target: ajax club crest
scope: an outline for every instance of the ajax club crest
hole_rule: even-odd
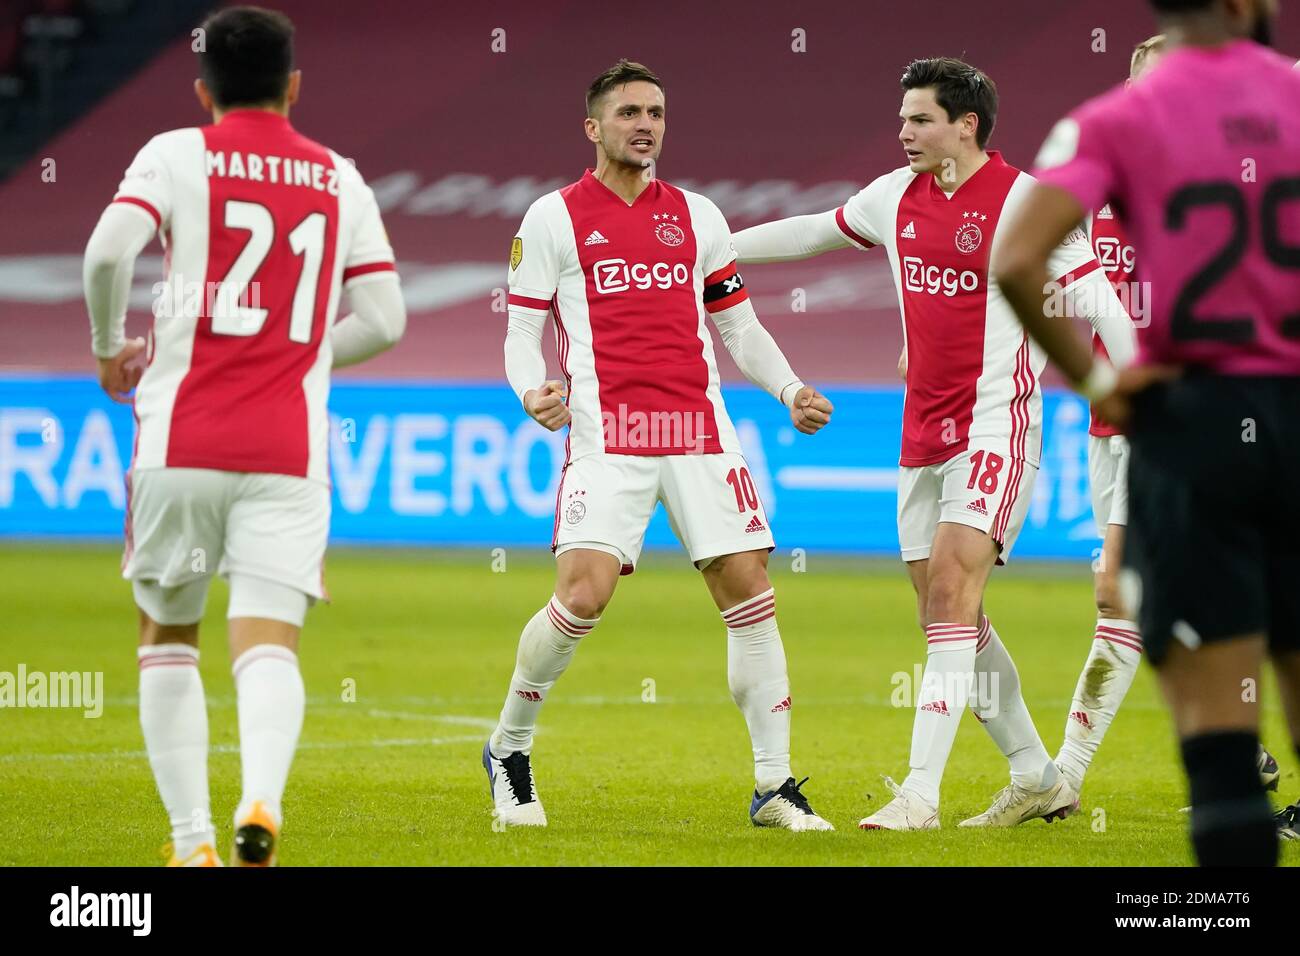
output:
[[[576,525],[582,521],[586,513],[586,506],[582,499],[586,494],[585,490],[576,490],[567,496],[568,502],[565,509],[565,520],[570,525]]]
[[[654,228],[656,237],[665,245],[671,247],[681,246],[685,240],[684,230],[676,223],[678,216],[665,213],[663,214],[655,214],[651,217],[657,222]]]
[[[963,212],[964,222],[958,227],[955,237],[955,245],[959,252],[967,255],[975,253],[981,246],[983,238],[982,231],[978,223],[987,220],[987,215],[976,212]]]

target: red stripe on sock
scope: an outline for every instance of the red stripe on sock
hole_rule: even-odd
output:
[[[729,620],[740,616],[744,616],[757,609],[757,605],[770,601],[775,601],[774,592],[770,589],[765,592],[729,609],[722,614],[724,620]]]
[[[547,609],[547,614],[555,627],[570,637],[581,637],[586,632],[581,632],[577,630],[570,625],[556,613],[552,607],[548,604]]]
[[[1143,653],[1143,646],[1139,643],[1134,643],[1122,638],[1112,635],[1099,634],[1095,635],[1095,640],[1104,640],[1119,645],[1124,646],[1136,651],[1140,654]]]
[[[158,666],[198,666],[197,658],[185,656],[163,656],[159,655],[139,658],[139,669]]]
[[[764,611],[758,611],[753,616],[737,621],[727,622],[728,629],[735,629],[758,623],[775,617],[775,613],[774,606]]]
[[[773,597],[758,605],[753,606],[741,614],[724,617],[724,621],[729,625],[752,618],[756,615],[765,613],[773,610],[775,606],[775,598]]]

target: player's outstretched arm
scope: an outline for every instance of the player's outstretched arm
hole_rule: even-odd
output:
[[[747,299],[735,305],[710,315],[721,336],[723,344],[743,374],[753,383],[763,388],[788,407],[795,427],[802,432],[812,434],[828,423],[833,409],[831,403],[811,386],[807,386],[796,376],[778,345],[759,321],[751,301]]]
[[[386,272],[364,277],[366,281],[356,281],[346,290],[353,312],[335,323],[330,332],[330,342],[333,355],[332,364],[334,368],[360,363],[392,347],[402,338],[406,325],[406,311],[398,277],[395,272]]]
[[[1029,335],[1077,388],[1081,388],[1093,370],[1092,352],[1067,323],[1059,321],[1049,303],[1053,277],[1047,273],[1050,256],[1087,213],[1072,195],[1059,188],[1037,183],[1014,214],[994,255],[992,269],[1003,293]]]
[[[1067,315],[1086,318],[1100,338],[1114,367],[1119,368],[1132,364],[1136,353],[1136,338],[1132,321],[1112,285],[1102,270],[1098,268],[1063,291]]]
[[[86,247],[83,264],[83,285],[92,331],[92,350],[98,361],[101,387],[117,402],[129,401],[127,395],[139,381],[142,370],[131,361],[145,348],[143,340],[126,341],[124,332],[125,318],[136,258],[156,233],[156,225],[147,213],[132,205],[115,203],[105,209]]]
[[[740,230],[732,237],[740,263],[764,263],[805,259],[825,252],[851,247],[852,243],[846,238],[837,223],[836,210],[821,213],[787,218]]]
[[[1097,412],[1109,421],[1122,426],[1130,416],[1129,397],[1153,382],[1174,375],[1173,370],[1155,367],[1130,367],[1119,372],[1105,359],[1095,359],[1089,348],[1068,324],[1056,317],[1057,308],[1048,302],[1055,286],[1047,271],[1051,255],[1087,213],[1070,192],[1052,185],[1037,183],[1012,217],[993,258],[992,269],[1002,291],[1031,338],[1037,342],[1079,392],[1096,405]]]

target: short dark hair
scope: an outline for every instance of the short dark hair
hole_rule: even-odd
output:
[[[664,86],[659,77],[647,67],[640,63],[623,58],[593,80],[586,93],[586,105],[587,115],[594,118],[599,104],[605,94],[615,87],[622,86],[635,81],[649,82],[659,87],[662,93]]]
[[[224,9],[209,16],[202,25],[204,46],[200,54],[200,74],[217,105],[223,108],[268,104],[280,101],[285,95],[293,62],[293,24],[283,13],[250,6],[240,6]]]
[[[916,59],[908,64],[900,80],[904,91],[933,87],[937,104],[946,111],[949,121],[954,122],[960,117],[973,112],[977,115],[976,144],[983,150],[991,135],[996,121],[998,105],[997,87],[990,78],[980,70],[958,59],[946,57]]]

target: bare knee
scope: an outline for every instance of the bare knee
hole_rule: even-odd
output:
[[[980,594],[972,589],[969,577],[958,567],[931,564],[931,577],[927,583],[924,616],[924,624],[943,623],[975,624],[980,604]]]
[[[561,584],[556,588],[556,596],[565,609],[578,618],[588,620],[594,619],[600,616],[612,597],[612,591],[604,588],[592,578],[578,578]]]
[[[139,613],[140,646],[148,646],[178,643],[198,647],[199,624],[173,625],[161,624],[154,620],[142,609]]]
[[[1094,594],[1099,618],[1126,620],[1130,617],[1123,607],[1120,598],[1118,578],[1118,574],[1112,570],[1096,572],[1094,583]]]
[[[767,573],[767,551],[750,551],[723,556],[715,559],[704,568],[702,574],[719,611],[726,611],[773,588]]]

